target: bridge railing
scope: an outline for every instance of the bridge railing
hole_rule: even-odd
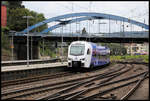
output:
[[[144,32],[146,31],[137,31],[133,32],[121,32],[107,33],[92,33],[88,34],[76,33],[56,33],[46,34],[34,33],[30,33],[29,36],[33,36],[37,37],[35,36],[46,37],[52,37],[50,36],[55,37],[63,37],[61,36],[66,37],[102,37],[111,38],[115,37],[120,38],[118,37],[131,38],[149,38],[149,33],[148,31]],[[15,33],[14,36],[27,36],[27,34],[19,33]],[[11,37],[11,34],[10,35]]]

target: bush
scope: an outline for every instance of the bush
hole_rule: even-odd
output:
[[[10,48],[10,41],[7,35],[5,34],[8,34],[9,30],[9,28],[7,27],[2,27],[1,34],[1,44],[2,48],[6,49],[7,50],[11,49]]]
[[[111,62],[113,60],[117,61],[115,60],[120,61],[130,59],[143,59],[143,62],[147,62],[148,64],[149,60],[149,55],[131,55],[117,56],[113,56],[115,55],[111,56],[110,57]],[[142,62],[142,61],[141,60],[141,62]]]

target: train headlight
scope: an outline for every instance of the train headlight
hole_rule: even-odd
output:
[[[73,60],[70,58],[68,58],[68,60]]]
[[[80,60],[84,61],[86,59],[84,58],[80,59]]]

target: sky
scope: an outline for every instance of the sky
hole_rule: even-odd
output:
[[[27,8],[33,11],[35,11],[39,13],[43,13],[46,19],[53,17],[70,13],[89,12],[93,12],[102,13],[111,14],[124,17],[130,18],[137,21],[142,22],[144,22],[144,18],[145,20],[145,24],[149,24],[149,6],[148,1],[126,1],[105,1],[107,2],[101,1],[61,1],[23,1],[23,3],[22,4]],[[84,26],[87,30],[95,32],[95,33],[99,31],[104,32],[108,31],[108,27],[106,26],[109,24],[103,25],[101,25],[99,30],[98,23],[98,21],[94,20],[93,22],[91,21],[90,20],[88,25],[87,23],[89,22],[85,21],[84,21],[77,26],[74,24],[71,25],[72,30],[82,30]],[[114,32],[120,29],[121,30],[119,27],[120,26],[116,24],[116,27],[111,29],[112,32]],[[132,29],[137,30],[143,30],[135,25]],[[69,25],[67,25],[66,28],[67,31],[69,31]],[[110,22],[112,23],[111,25],[115,24],[116,23],[112,21]],[[126,28],[127,31],[131,29],[132,28],[127,27],[129,28]],[[100,22],[109,22],[104,20]],[[52,24],[48,24],[48,26],[50,26],[54,24],[54,23]],[[58,30],[56,32],[60,30],[61,30],[59,27]],[[128,25],[128,23],[124,23],[127,25]]]

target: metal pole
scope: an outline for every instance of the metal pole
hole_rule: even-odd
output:
[[[121,31],[122,33],[121,29],[122,25],[121,26],[122,22],[120,20],[120,38],[121,36]],[[121,42],[120,44],[120,51],[121,49]]]
[[[110,15],[109,17],[109,35],[110,33]]]
[[[12,50],[12,62],[13,60],[13,50],[14,46],[13,41],[13,32],[12,34],[12,48],[11,46]]]
[[[131,24],[131,29],[130,29],[132,33],[132,22]]]
[[[125,37],[124,28],[124,18],[123,21],[123,37]],[[122,45],[122,44],[121,43],[121,45]]]
[[[43,39],[43,57],[44,55],[44,37]]]
[[[134,42],[131,42],[130,49],[130,55],[132,55],[132,43]],[[131,32],[132,33],[132,22],[131,25],[131,30],[130,28]],[[132,38],[132,34],[131,34],[131,35]]]
[[[80,21],[79,24],[79,35],[81,35],[80,32]],[[78,35],[78,39],[79,41],[79,37]]]
[[[123,20],[123,37],[124,35],[124,18]]]
[[[73,8],[73,2],[72,5],[72,14],[74,9]],[[72,30],[72,37],[73,35],[73,29],[70,30]],[[72,17],[71,17],[72,19],[74,18]],[[72,26],[70,27],[72,28]],[[71,26],[71,23],[70,24]]]
[[[100,19],[99,21],[99,35],[100,33]]]
[[[57,57],[57,48],[58,46],[56,48],[56,59]],[[54,43],[58,45],[57,42]]]
[[[121,26],[122,22],[120,20],[120,37],[121,35],[121,31],[122,33],[121,29],[122,25]]]
[[[89,42],[90,40],[90,34],[91,36],[90,29],[90,19],[89,22]],[[91,12],[91,6],[92,2],[89,2],[89,12]]]
[[[29,36],[28,35],[29,35],[28,22],[28,18],[34,18],[31,16],[24,16],[22,17],[27,19],[27,65],[28,67],[29,65]]]
[[[70,25],[70,34],[73,36],[71,33],[71,22]]]
[[[90,34],[91,36],[90,29],[90,19],[89,22],[89,43],[90,41]]]
[[[32,56],[33,58],[32,51],[32,35],[31,38],[31,59],[30,57],[31,61],[33,59]]]
[[[57,50],[58,48],[56,46],[56,59],[57,57]],[[56,33],[56,28],[55,30],[55,35]],[[56,22],[55,20],[55,24],[56,26]],[[57,43],[57,42],[56,41],[56,43]]]
[[[63,46],[62,48],[63,42],[63,34],[62,37],[62,41],[61,48],[62,52],[60,53],[62,53],[62,57],[61,61],[63,64],[62,58],[63,60]],[[62,26],[62,35],[63,33],[63,24]]]
[[[86,42],[88,39],[88,33],[89,35],[88,28],[88,20],[87,22],[87,31]]]
[[[27,18],[27,66],[29,66],[29,38],[28,33],[29,35],[28,24],[28,16]]]
[[[77,16],[76,18],[76,35],[77,33]]]

